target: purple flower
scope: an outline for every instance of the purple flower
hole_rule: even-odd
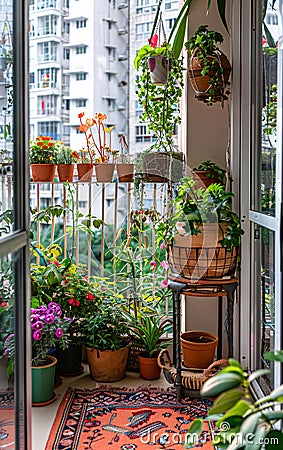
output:
[[[47,324],[52,324],[54,322],[55,318],[54,314],[52,312],[51,314],[47,314],[45,318],[46,325]]]
[[[55,334],[57,338],[61,338],[63,336],[63,332],[62,328],[58,328],[55,333]]]
[[[42,336],[42,335],[41,331],[37,330],[35,332],[34,330],[33,336],[34,340],[38,341],[41,340]]]
[[[30,319],[31,326],[33,326],[38,320],[38,316],[35,314],[31,314]]]
[[[165,249],[165,243],[163,240],[160,246],[160,249],[163,249],[161,250]]]
[[[42,330],[44,326],[43,322],[39,320],[33,324],[32,323],[32,327],[31,325],[32,330]]]
[[[54,302],[50,302],[48,305],[48,310],[52,312],[56,317],[60,317],[62,315],[62,311],[60,307]]]

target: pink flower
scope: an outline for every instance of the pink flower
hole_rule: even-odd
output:
[[[161,287],[168,288],[168,281],[164,279],[163,281],[162,279],[161,286]]]
[[[161,250],[165,249],[165,243],[163,240],[160,246],[160,249],[163,249]]]
[[[37,330],[35,332],[34,330],[33,337],[34,339],[38,341],[41,340],[42,336],[42,335],[41,331]]]
[[[154,271],[157,265],[155,261],[151,261],[150,264],[152,272],[153,271]]]
[[[55,334],[57,338],[61,338],[63,336],[63,332],[62,328],[58,328],[55,333]]]
[[[158,35],[156,34],[154,34],[151,39],[148,39],[149,45],[153,48],[155,48],[157,46],[158,42]]]
[[[161,266],[165,269],[167,270],[169,267],[169,265],[167,261],[165,260],[164,259],[161,263]]]

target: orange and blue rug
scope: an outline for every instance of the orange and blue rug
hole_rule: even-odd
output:
[[[196,418],[205,418],[212,403],[206,399],[199,399],[187,398],[178,403],[174,389],[166,391],[150,388],[140,388],[136,390],[129,390],[122,388],[111,388],[103,386],[92,390],[85,390],[68,388],[60,405],[46,445],[46,450],[62,449],[67,450],[107,449],[118,450],[160,449],[175,450],[184,449],[185,437],[190,423]],[[192,448],[201,448],[205,450],[213,450],[209,425],[206,421],[204,430],[198,441]]]
[[[14,394],[10,390],[5,392],[0,392],[0,449],[7,449],[7,450],[15,448],[15,429],[14,431],[15,424],[14,401]]]

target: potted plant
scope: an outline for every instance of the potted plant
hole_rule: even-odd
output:
[[[189,64],[188,69],[190,82],[192,87],[195,92],[195,97],[199,100],[210,106],[217,102],[223,103],[228,97],[230,93],[229,89],[230,85],[229,78],[231,70],[231,66],[229,61],[225,54],[219,49],[218,44],[223,42],[223,36],[218,32],[208,30],[207,25],[200,25],[192,37],[184,44],[189,54]]]
[[[217,346],[218,342],[218,336],[212,333],[205,331],[199,331],[194,330],[190,331],[186,331],[181,334],[180,338],[183,360],[184,367],[205,369],[214,361],[215,354],[215,350]]]
[[[112,149],[112,143],[111,132],[114,127],[106,127],[103,122],[107,119],[107,115],[102,113],[96,113],[93,118],[86,118],[84,123],[83,120],[84,114],[83,112],[78,115],[80,122],[78,130],[85,134],[87,145],[87,151],[90,163],[91,164],[95,163],[96,178],[98,182],[112,182],[115,165],[113,158],[117,153],[117,151]]]
[[[100,300],[93,310],[83,318],[81,326],[83,341],[87,351],[87,357],[89,365],[91,378],[97,381],[104,381],[108,382],[121,380],[125,375],[126,367],[129,349],[128,328],[123,312],[125,305],[125,301],[122,295],[118,294],[113,290],[113,286],[107,280],[100,280],[100,285],[102,289]]]
[[[57,167],[59,179],[60,182],[65,182],[67,181],[72,182],[73,180],[74,167],[74,163],[78,162],[80,157],[79,153],[77,151],[73,151],[70,147],[64,146],[64,144],[62,144],[59,148],[57,158]]]
[[[87,267],[82,264],[74,264],[70,257],[60,259],[63,250],[58,246],[54,244],[49,249],[40,251],[41,260],[40,264],[32,263],[30,269],[31,277],[32,299],[37,300],[45,304],[54,300],[59,305],[64,314],[72,319],[68,329],[69,341],[68,349],[56,348],[56,353],[57,363],[56,370],[59,375],[68,376],[79,374],[82,370],[81,362],[82,358],[82,344],[83,338],[81,328],[81,324],[83,319],[88,313],[92,311],[101,296],[101,289],[98,282],[87,275]]]
[[[243,232],[239,218],[232,208],[233,193],[225,191],[224,187],[218,184],[213,184],[205,189],[195,189],[195,183],[192,177],[186,177],[181,180],[176,196],[173,201],[174,213],[169,217],[159,223],[157,229],[160,240],[165,240],[168,250],[168,259],[171,270],[187,278],[217,278],[234,274],[238,265],[241,236]]]
[[[172,321],[164,315],[156,313],[155,311],[150,311],[141,314],[137,320],[134,316],[128,315],[130,324],[129,325],[130,332],[140,344],[142,346],[143,350],[138,356],[141,378],[148,380],[159,379],[161,370],[157,362],[158,355],[161,350],[169,345],[170,341],[169,339],[163,340],[162,339],[166,333],[170,331],[172,326]]]
[[[32,176],[33,181],[50,182],[54,181],[58,151],[60,145],[61,145],[60,141],[55,141],[52,137],[48,136],[39,136],[34,140],[30,142],[30,160]]]
[[[116,167],[118,178],[120,182],[131,182],[133,181],[134,173],[134,165],[133,158],[126,150],[128,147],[125,136],[123,133],[119,140],[120,146],[120,150],[118,154],[115,159],[116,163]]]
[[[217,183],[224,185],[224,179],[226,171],[219,166],[215,163],[209,160],[202,162],[197,166],[193,170],[193,178],[196,184],[195,185],[196,188],[203,187],[208,187],[210,184]]]
[[[54,401],[56,397],[53,391],[54,385],[56,358],[50,354],[50,350],[58,346],[66,348],[68,344],[68,330],[70,325],[71,319],[64,316],[60,307],[54,302],[50,302],[49,304],[32,307],[30,313],[30,321],[32,341],[32,402],[33,406],[39,406],[46,405]],[[4,345],[6,355],[14,362],[14,334],[10,334],[7,338]]]
[[[214,438],[213,444],[215,448],[232,449],[240,448],[244,450],[255,448],[262,450],[272,449],[275,445],[282,448],[283,442],[283,434],[279,424],[283,417],[283,413],[281,409],[283,385],[279,386],[265,396],[255,399],[253,385],[256,379],[269,373],[270,369],[261,369],[250,373],[245,371],[237,360],[229,359],[229,365],[205,382],[201,390],[201,396],[207,398],[215,398],[214,402],[205,419],[195,419],[190,426],[185,440],[187,449],[194,446],[203,429],[204,421],[212,419],[215,423]],[[282,362],[282,351],[269,353],[270,359]]]

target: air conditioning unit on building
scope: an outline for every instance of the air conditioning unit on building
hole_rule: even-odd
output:
[[[128,33],[127,29],[123,28],[122,29],[118,29],[118,35],[124,35]]]
[[[127,55],[122,55],[124,54],[118,56],[118,61],[125,61],[129,58],[128,57]]]
[[[118,4],[118,9],[123,9],[128,7],[128,4],[126,2],[122,2]]]

